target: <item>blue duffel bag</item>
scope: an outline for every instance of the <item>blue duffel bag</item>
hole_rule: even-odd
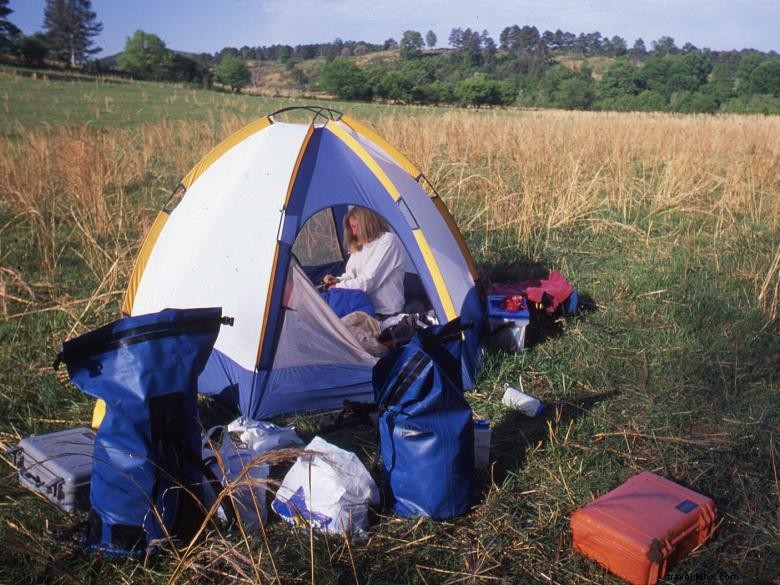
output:
[[[460,356],[463,326],[458,318],[443,326],[432,327],[422,331],[406,345],[399,348],[380,360],[373,369],[374,396],[380,412],[378,421],[379,445],[390,505],[399,516],[426,516],[435,519],[446,519],[464,514],[470,508],[474,478],[474,440],[471,408],[464,398]]]
[[[91,509],[86,540],[88,547],[119,555],[140,555],[156,542],[186,540],[192,537],[204,515],[201,503],[204,477],[200,456],[201,432],[197,411],[197,379],[209,356],[222,324],[232,323],[232,319],[222,317],[220,308],[200,309],[167,309],[158,313],[124,318],[64,343],[57,360],[66,364],[70,379],[85,393],[105,401],[106,413],[96,434],[90,493]]]

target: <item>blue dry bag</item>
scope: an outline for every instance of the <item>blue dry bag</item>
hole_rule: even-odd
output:
[[[464,514],[470,507],[474,477],[474,440],[471,408],[464,398],[460,356],[463,326],[457,318],[444,326],[432,327],[421,332],[407,344],[381,359],[373,369],[373,382],[376,402],[380,410],[378,423],[380,451],[391,505],[394,511],[401,516],[426,516],[436,519],[445,519]]]
[[[201,438],[197,410],[197,380],[215,343],[221,324],[232,323],[232,319],[222,318],[220,308],[201,309],[167,309],[158,313],[124,318],[64,343],[57,360],[66,364],[70,378],[83,392],[106,401],[106,414],[96,434],[90,494],[91,506],[87,543],[92,548],[116,554],[142,554],[153,540],[190,538],[203,514],[199,514],[203,477],[200,461]]]

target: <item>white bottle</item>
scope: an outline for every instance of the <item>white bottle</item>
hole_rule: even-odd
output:
[[[505,383],[505,392],[502,399],[502,404],[509,407],[520,411],[530,417],[539,417],[544,411],[544,404],[537,399]]]
[[[474,449],[475,455],[474,460],[476,469],[487,467],[489,463],[491,438],[491,430],[489,421],[485,419],[473,418],[474,430]]]

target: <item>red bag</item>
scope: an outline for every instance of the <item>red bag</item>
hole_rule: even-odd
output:
[[[658,579],[664,577],[670,567],[708,539],[715,530],[716,509],[711,499],[650,472],[641,472],[622,485],[572,513],[570,521],[574,548],[597,562],[609,571],[635,585],[654,585]]]

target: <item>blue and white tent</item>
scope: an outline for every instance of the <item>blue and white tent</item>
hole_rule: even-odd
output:
[[[284,109],[247,125],[214,148],[186,175],[153,224],[137,258],[122,308],[126,316],[150,313],[169,308],[222,307],[224,314],[235,318],[235,326],[222,329],[199,383],[199,391],[236,400],[242,414],[256,420],[283,413],[340,409],[344,400],[372,401],[371,370],[377,359],[365,351],[321,298],[308,278],[322,265],[345,261],[340,243],[343,217],[350,206],[365,206],[381,215],[401,240],[407,253],[407,292],[424,300],[442,324],[458,316],[476,326],[466,334],[463,355],[464,387],[474,387],[483,317],[473,260],[456,225],[441,199],[422,188],[426,179],[411,162],[366,125],[330,109],[302,107],[313,114],[310,123],[293,123],[281,120]]]

